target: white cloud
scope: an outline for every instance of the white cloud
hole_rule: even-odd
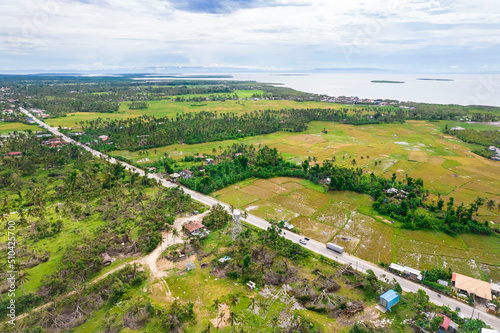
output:
[[[428,54],[437,50],[459,48],[488,50],[500,46],[500,3],[486,0],[371,0],[332,1],[328,0],[278,0],[271,6],[241,9],[225,14],[213,14],[178,10],[167,1],[155,0],[125,0],[89,1],[55,0],[19,0],[0,3],[0,12],[4,13],[0,22],[0,57],[12,57],[9,63],[36,62],[43,58],[45,62],[75,63],[102,64],[106,66],[157,65],[169,65],[174,58],[186,65],[209,65],[215,63],[223,63],[228,65],[288,68],[306,63],[344,61],[340,46],[356,47],[361,55],[395,55],[403,51],[414,51]],[[0,59],[0,69],[7,64]]]

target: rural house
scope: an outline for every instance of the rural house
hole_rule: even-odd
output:
[[[103,259],[101,263],[102,265],[106,266],[112,263],[113,261],[111,257],[107,253],[103,253],[100,255]]]
[[[184,170],[179,173],[182,178],[185,179],[189,179],[193,177],[193,172],[189,170],[185,169],[187,170]]]
[[[192,221],[185,225],[185,226],[188,231],[190,236],[197,236],[199,235],[203,237],[204,236],[208,235],[208,234],[204,225],[199,221]]]
[[[458,325],[445,315],[439,314],[435,315],[438,317],[443,317],[443,321],[441,325],[440,325],[438,329],[438,333],[453,333],[457,331],[458,327]]]
[[[472,294],[475,295],[476,299],[479,298],[479,301],[484,300],[492,300],[491,287],[491,283],[486,282],[470,277],[456,273],[452,273],[452,286],[456,291],[468,294]]]
[[[392,307],[398,303],[399,301],[399,294],[395,291],[391,289],[392,290],[389,290],[385,293],[381,295],[379,299],[379,303],[382,307],[388,311],[390,311]]]
[[[9,152],[4,154],[4,157],[21,157],[23,155],[22,152],[21,152],[15,151],[17,152]]]

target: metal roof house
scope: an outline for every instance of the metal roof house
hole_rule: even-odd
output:
[[[391,263],[389,267],[389,271],[394,272],[396,272],[406,277],[416,280],[422,280],[422,276],[420,271],[407,266],[405,266],[399,265],[395,263]]]
[[[399,294],[395,291],[391,289],[385,293],[380,296],[379,300],[379,304],[383,307],[390,311],[393,306],[399,302]]]
[[[457,331],[459,326],[448,317],[446,315],[438,314],[435,316],[442,317],[443,317],[443,321],[439,327],[438,328],[438,333],[452,333]]]

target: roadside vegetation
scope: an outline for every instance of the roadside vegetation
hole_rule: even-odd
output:
[[[17,293],[21,304],[27,304],[18,308],[19,312],[48,301],[75,288],[83,282],[95,278],[102,270],[103,252],[118,258],[116,264],[122,263],[137,255],[150,252],[159,244],[162,232],[170,229],[177,215],[196,210],[202,211],[203,207],[177,188],[168,189],[158,186],[147,179],[128,172],[120,165],[113,165],[95,158],[89,153],[75,146],[65,146],[57,148],[50,148],[33,135],[17,134],[4,139],[0,151],[0,163],[2,167],[0,174],[0,215],[3,226],[9,221],[14,221],[16,227],[17,255],[15,268],[11,269],[5,265],[1,266],[2,294],[6,293],[6,271],[13,270],[17,272]],[[7,262],[7,242],[3,241],[2,251],[0,255],[2,262]],[[22,156],[12,157],[3,154],[12,151],[22,152]],[[2,314],[6,309],[7,298],[2,297]]]

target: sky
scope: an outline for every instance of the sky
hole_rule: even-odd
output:
[[[151,69],[162,71],[171,66],[194,67],[201,66],[216,72],[226,66],[245,70],[298,71],[319,68],[376,68],[417,73],[500,73],[500,1],[495,0],[216,0],[16,0],[0,2],[0,72],[13,71],[99,71],[103,72]]]

